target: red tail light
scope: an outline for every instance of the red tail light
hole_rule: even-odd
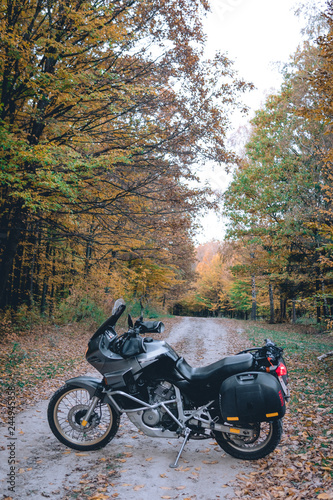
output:
[[[280,363],[276,369],[276,374],[279,376],[283,376],[287,375],[287,370],[286,366],[282,363]]]

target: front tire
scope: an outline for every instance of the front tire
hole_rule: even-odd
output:
[[[255,438],[251,440],[247,438],[216,431],[214,432],[214,436],[219,446],[230,455],[236,458],[246,460],[256,460],[264,457],[271,453],[276,448],[280,441],[282,434],[282,422],[281,419],[276,421],[256,423],[257,424],[249,424],[255,433]]]
[[[96,450],[105,446],[115,435],[119,427],[120,417],[108,403],[99,402],[92,414],[86,427],[82,426],[81,423],[85,415],[90,403],[90,396],[88,391],[81,387],[73,385],[65,385],[54,393],[49,403],[47,415],[49,424],[52,431],[59,441],[71,448],[82,451]]]

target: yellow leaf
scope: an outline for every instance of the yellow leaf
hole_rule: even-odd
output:
[[[333,493],[322,493],[318,495],[317,498],[321,500],[332,500],[333,498]]]
[[[90,497],[89,496],[89,500],[108,500],[109,498],[109,496],[102,494],[98,493],[94,495]],[[116,495],[118,495],[117,493]]]
[[[185,486],[181,486],[174,488],[177,490],[181,490],[185,489]]]
[[[88,453],[75,453],[76,456],[89,456]]]
[[[204,460],[203,463],[208,464],[215,464],[219,462],[217,461],[208,461]]]
[[[138,485],[133,488],[135,490],[133,491],[137,491],[145,487],[145,485]]]
[[[152,457],[150,457],[145,460],[147,461],[151,461],[152,459]]]

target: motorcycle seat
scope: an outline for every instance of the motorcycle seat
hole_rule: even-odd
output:
[[[228,356],[223,359],[204,367],[194,368],[189,365],[184,358],[181,357],[176,364],[177,371],[187,380],[191,382],[208,382],[217,379],[224,379],[234,374],[249,370],[252,366],[253,362],[253,356],[249,353],[245,353],[243,354]]]

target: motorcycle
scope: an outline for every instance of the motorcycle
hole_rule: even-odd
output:
[[[282,421],[290,395],[288,385],[288,371],[282,355],[284,350],[268,339],[263,347],[255,347],[224,358],[208,366],[193,368],[165,342],[142,335],[164,331],[164,323],[157,321],[143,321],[142,316],[134,322],[129,314],[127,331],[118,337],[114,327],[127,306],[121,298],[115,302],[112,314],[98,329],[90,339],[86,353],[86,360],[103,375],[102,380],[89,376],[80,376],[69,380],[51,397],[48,408],[48,419],[51,430],[60,442],[73,449],[83,451],[96,450],[105,446],[117,433],[121,416],[124,412],[133,424],[147,436],[162,438],[183,438],[179,453],[170,467],[177,467],[182,452],[189,439],[204,439],[213,437],[221,448],[233,457],[248,460],[260,459],[272,452],[280,442],[282,431]]]

